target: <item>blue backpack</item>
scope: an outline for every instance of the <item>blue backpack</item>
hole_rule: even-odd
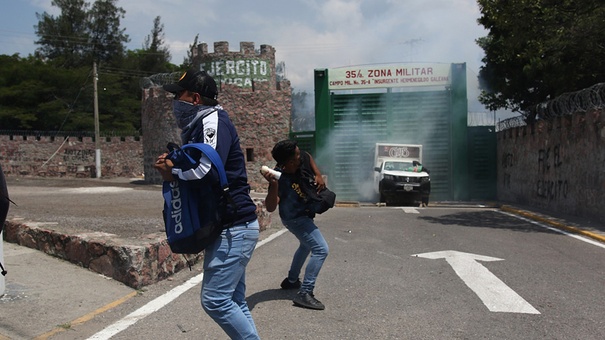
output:
[[[229,227],[229,213],[233,216],[237,215],[237,208],[229,192],[229,188],[222,160],[216,151],[209,145],[201,143],[187,144],[181,147],[171,142],[168,146],[170,152],[167,157],[171,160],[176,168],[187,170],[196,168],[199,164],[202,154],[208,157],[212,164],[211,170],[201,180],[187,181],[179,179],[163,183],[164,210],[163,215],[168,243],[173,253],[184,254],[197,254],[210,245],[221,233],[224,229]],[[232,205],[232,209],[228,211],[228,205]]]

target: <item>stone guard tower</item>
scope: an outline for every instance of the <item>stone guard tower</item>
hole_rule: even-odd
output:
[[[228,42],[214,42],[214,53],[209,53],[207,43],[200,44],[192,52],[192,60],[193,68],[206,71],[214,77],[219,87],[218,102],[229,114],[238,131],[242,149],[245,155],[249,182],[253,190],[265,190],[266,184],[259,172],[261,165],[267,165],[271,167],[275,164],[269,152],[277,141],[288,138],[291,124],[291,98],[292,90],[288,80],[277,81],[275,57],[275,49],[268,45],[261,45],[260,51],[256,51],[252,42],[241,42],[239,52],[230,52]],[[150,77],[151,82],[143,87],[142,113],[143,143],[145,182],[160,184],[162,179],[153,168],[153,163],[158,155],[165,151],[168,142],[176,142],[180,144],[180,134],[172,113],[172,94],[166,92],[161,88],[163,84],[176,81],[182,72],[162,76],[158,75]]]

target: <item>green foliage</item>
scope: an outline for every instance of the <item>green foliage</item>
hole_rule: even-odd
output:
[[[90,6],[83,0],[55,0],[51,3],[62,11],[56,18],[47,14],[37,14],[40,21],[35,31],[41,39],[37,42],[40,46],[35,55],[26,57],[0,55],[0,130],[94,131],[94,116],[93,59],[98,62],[98,80],[97,85],[100,131],[137,132],[141,127],[141,107],[142,91],[139,84],[140,79],[157,73],[174,72],[178,67],[170,63],[170,54],[163,40],[163,27],[159,16],[154,19],[153,28],[142,49],[127,52],[123,45],[127,40],[124,30],[119,27],[124,11],[116,6],[116,0],[97,0]]]
[[[93,61],[102,62],[118,65],[123,57],[125,49],[124,44],[130,40],[120,27],[120,20],[124,17],[125,11],[121,8],[116,6],[117,0],[97,0],[91,5],[83,0],[54,0],[50,3],[60,10],[61,14],[55,17],[45,12],[41,14],[36,13],[39,23],[35,27],[39,40],[35,41],[40,46],[35,53],[56,65],[69,68],[80,67],[86,65],[91,65]]]
[[[48,130],[56,130],[69,128],[70,116],[80,114],[86,111],[92,102],[92,86],[85,87],[87,78],[90,78],[90,69],[84,68],[66,70],[57,68],[43,62],[31,56],[27,58],[20,58],[16,56],[0,56],[0,72],[3,76],[0,81],[0,125],[1,129]]]
[[[597,0],[529,0],[507,1],[477,0],[482,14],[478,22],[489,31],[488,35],[477,40],[478,45],[485,51],[484,64],[479,73],[482,90],[480,101],[492,110],[505,108],[531,115],[531,108],[537,104],[555,97],[563,93],[575,91],[605,80],[605,46],[601,43],[605,32],[605,4]]]
[[[167,71],[167,65],[169,64],[171,57],[169,50],[164,44],[164,25],[160,23],[161,18],[158,15],[154,20],[154,25],[150,35],[146,37],[140,59],[140,69],[156,73],[165,72]]]
[[[129,42],[129,37],[124,33],[125,29],[120,29],[120,19],[124,18],[125,12],[122,8],[116,6],[117,0],[98,0],[93,3],[91,11],[89,12],[90,18],[89,26],[90,42],[91,44],[89,52],[93,60],[102,63],[104,62],[118,66],[124,54],[125,48],[124,44]]]
[[[193,59],[194,51],[197,47],[199,43],[198,41],[199,37],[199,34],[195,36],[193,43],[189,45],[189,49],[187,50],[187,54],[182,63],[180,67],[182,70],[186,70],[190,68],[193,63]]]
[[[90,50],[89,37],[89,4],[83,0],[52,0],[51,5],[59,8],[61,13],[57,18],[45,12],[41,14],[36,13],[39,23],[35,26],[36,34],[40,38],[35,43],[41,46],[36,52],[41,56],[52,61],[57,65],[68,67],[75,67],[80,65],[84,62],[89,62],[85,59],[86,51]]]

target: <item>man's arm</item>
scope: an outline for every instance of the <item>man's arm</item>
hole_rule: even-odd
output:
[[[268,212],[274,212],[277,207],[279,202],[278,191],[278,180],[269,173],[262,173],[264,177],[269,183],[268,191],[265,200],[265,206]]]
[[[310,162],[310,166],[315,175],[315,182],[317,183],[317,187],[318,191],[320,191],[326,188],[326,185],[321,174],[321,173],[314,160],[310,153],[306,152],[309,157]]]

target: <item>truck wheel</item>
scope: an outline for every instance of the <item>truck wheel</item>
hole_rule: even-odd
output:
[[[379,202],[382,203],[386,202],[386,200],[384,194],[381,193],[380,195],[380,199]]]

